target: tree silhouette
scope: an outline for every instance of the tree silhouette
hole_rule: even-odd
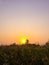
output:
[[[29,42],[28,38],[26,41],[26,44],[30,43]]]

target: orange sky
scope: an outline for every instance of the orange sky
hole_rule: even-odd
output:
[[[18,0],[20,1],[16,0],[4,0],[6,1],[0,0],[0,44],[9,44],[14,42],[19,43],[20,43],[20,38],[24,37],[25,35],[26,37],[30,42],[30,43],[34,43],[34,42],[38,43],[39,41],[40,44],[44,44],[45,42],[49,40],[49,1],[47,0],[48,1],[39,0],[41,1],[37,0],[39,1],[35,0],[36,1],[32,0],[20,0],[22,1]]]

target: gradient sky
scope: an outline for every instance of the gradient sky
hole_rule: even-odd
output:
[[[25,36],[29,39],[30,43],[37,42],[39,42],[41,44],[45,43],[48,39],[49,41],[49,0],[0,0],[0,44],[6,44],[14,42],[19,43],[20,42],[20,38]]]

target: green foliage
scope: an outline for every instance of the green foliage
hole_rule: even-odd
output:
[[[49,65],[49,45],[41,46],[35,45],[27,44],[25,45],[18,45],[4,46],[0,46],[0,65]]]

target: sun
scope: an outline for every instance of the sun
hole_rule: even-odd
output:
[[[26,43],[26,39],[22,39],[21,41],[24,45]]]
[[[26,40],[28,39],[25,38],[21,38],[20,43],[21,44],[26,44]]]

